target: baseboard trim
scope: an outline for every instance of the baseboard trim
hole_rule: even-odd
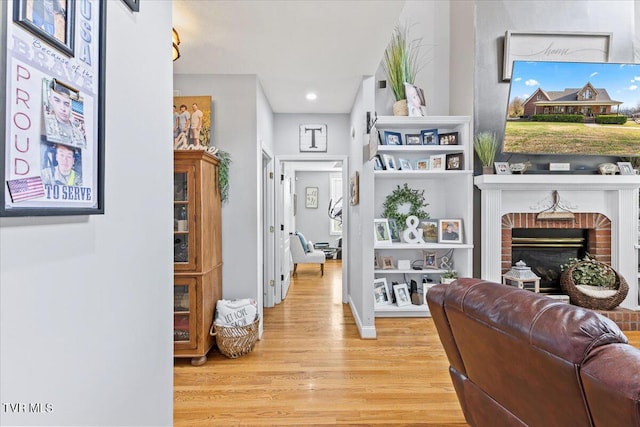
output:
[[[356,309],[351,296],[349,296],[349,305],[358,329],[361,339],[376,339],[377,337],[375,325],[369,326],[363,326],[362,322]]]

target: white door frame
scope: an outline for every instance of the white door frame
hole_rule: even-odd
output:
[[[263,307],[273,307],[275,304],[275,252],[276,254],[275,239],[274,206],[274,189],[275,177],[273,156],[264,148],[262,150],[262,170],[261,174],[262,188],[262,223],[263,245],[262,265],[263,271]]]
[[[284,162],[297,162],[312,161],[316,162],[320,161],[325,162],[342,162],[343,209],[342,246],[342,303],[348,303],[348,254],[346,250],[348,247],[347,239],[349,231],[349,171],[348,156],[344,155],[320,155],[287,155],[275,156],[275,161],[276,169],[279,174],[282,170]],[[283,256],[289,256],[278,249],[281,247],[281,241],[285,238],[282,234],[281,225],[284,219],[282,191],[277,190],[275,200],[275,225],[276,230],[275,241],[275,263],[276,269],[275,273],[276,281],[276,302],[277,300],[277,295],[281,295],[282,289],[282,284],[280,279],[285,272],[280,271],[282,264]],[[276,176],[276,182],[280,183],[280,177]]]

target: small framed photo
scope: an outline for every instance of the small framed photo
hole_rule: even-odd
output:
[[[14,0],[13,19],[15,22],[34,35],[69,56],[74,57],[74,36],[75,32],[74,23],[75,10],[76,2],[72,0],[46,2],[42,1]],[[37,50],[43,49],[44,52],[44,46]]]
[[[374,269],[381,269],[381,262],[378,256],[374,254]]]
[[[619,169],[620,175],[634,175],[635,173],[633,168],[631,162],[617,162],[617,165]]]
[[[439,225],[438,220],[434,219],[422,220],[423,240],[427,243],[438,243],[438,231]]]
[[[383,145],[402,145],[402,138],[400,132],[384,131]]]
[[[318,208],[318,187],[306,187],[305,192],[305,207],[308,208]]]
[[[392,243],[389,224],[388,219],[384,218],[374,219],[374,242],[377,244],[382,244],[382,245],[386,244],[391,245]]]
[[[398,225],[397,220],[394,218],[388,218],[389,225],[391,238],[393,242],[399,242],[401,241],[400,236],[400,229]]]
[[[418,170],[429,170],[430,168],[430,159],[418,159],[417,161],[416,159],[416,164],[415,169]]]
[[[438,243],[462,243],[462,219],[439,219],[439,236]]]
[[[438,135],[438,139],[439,145],[458,145],[458,132],[451,132],[449,133],[443,133]]]
[[[446,167],[446,154],[438,154],[430,156],[430,170],[433,171],[444,171],[446,170],[445,165]]]
[[[353,205],[358,205],[359,203],[359,172],[355,171],[354,175],[351,176],[350,181],[350,203],[353,207]]]
[[[421,145],[421,135],[419,134],[406,134],[405,137],[405,145]]]
[[[401,170],[413,170],[412,165],[411,167],[411,162],[407,159],[400,158],[398,161],[400,169]]]
[[[496,174],[511,174],[511,171],[508,162],[494,162],[494,166],[495,168]]]
[[[450,153],[446,155],[446,170],[462,170],[464,164],[463,153]]]
[[[405,82],[404,84],[406,100],[407,100],[408,116],[411,117],[419,117],[426,116],[426,102],[423,90],[415,85]]]
[[[426,269],[438,269],[437,261],[437,253],[432,251],[423,251],[423,268]]]
[[[388,154],[382,154],[382,160],[385,170],[395,170],[397,169],[395,161],[395,159],[392,155]]]
[[[422,145],[438,145],[438,133],[437,129],[430,129],[428,130],[421,130],[421,139]]]
[[[385,256],[383,257],[382,258],[382,269],[385,270],[390,270],[395,268],[394,264],[394,260],[392,256]]]
[[[410,305],[411,301],[408,287],[406,283],[399,284],[393,285],[393,290],[396,298],[396,302],[398,306],[403,306]]]
[[[381,158],[380,155],[375,155],[373,158],[374,166],[374,170],[384,170],[385,168],[384,166]]]
[[[374,286],[374,298],[376,307],[380,306],[389,305],[392,303],[392,299],[390,293],[386,279],[387,278],[379,278],[374,280],[373,284]]]

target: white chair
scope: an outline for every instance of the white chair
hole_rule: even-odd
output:
[[[325,254],[322,250],[317,250],[313,248],[313,244],[311,242],[307,242],[303,235],[300,239],[301,233],[295,233],[290,235],[290,248],[292,259],[294,266],[293,274],[296,274],[297,265],[301,263],[319,263],[322,277],[324,273],[324,264],[326,259]],[[307,252],[303,247],[302,240],[304,240],[307,245]]]

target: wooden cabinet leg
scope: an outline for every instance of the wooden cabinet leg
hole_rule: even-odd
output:
[[[293,274],[295,275],[296,273],[297,267],[297,263],[294,264]]]
[[[320,264],[321,272],[321,276],[325,275],[324,274],[324,264],[322,263]]]
[[[207,356],[205,355],[200,357],[195,357],[191,359],[191,364],[194,366],[200,366],[204,364],[207,360]]]

